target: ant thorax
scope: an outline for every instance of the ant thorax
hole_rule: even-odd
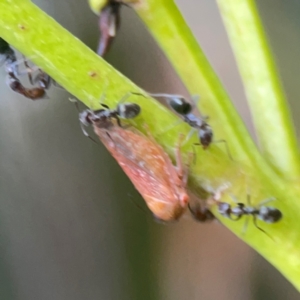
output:
[[[99,128],[103,128],[107,129],[114,125],[112,124],[111,119],[111,113],[109,110],[101,109],[100,110],[94,111],[90,110],[86,110],[80,113],[79,116],[80,123],[85,126],[92,124]]]
[[[201,119],[202,118],[196,117],[193,113],[189,113],[185,115],[184,116],[184,121],[190,125],[191,127],[201,129],[201,127],[205,124],[207,123],[205,122]]]

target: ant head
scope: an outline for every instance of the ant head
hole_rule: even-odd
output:
[[[205,149],[212,143],[213,137],[213,133],[211,128],[206,122],[204,126],[203,124],[200,128],[199,133],[199,139],[204,149]]]
[[[258,218],[262,220],[267,223],[273,223],[277,222],[282,218],[282,214],[281,211],[276,208],[272,207],[262,206],[259,209],[259,211]]]
[[[117,106],[117,111],[119,116],[124,119],[130,119],[134,118],[139,115],[139,114],[141,110],[140,106],[134,103],[122,103]]]
[[[175,112],[176,112],[181,115],[185,115],[191,112],[192,110],[192,105],[188,102],[186,101],[184,97],[178,96],[174,96],[169,99],[169,104]]]
[[[216,219],[215,218],[211,211],[207,208],[202,208],[199,204],[194,207],[191,207],[189,203],[188,207],[194,219],[199,222],[205,222],[210,221],[214,219]]]
[[[90,126],[88,125],[92,124],[92,121],[94,114],[95,113],[88,109],[86,110],[85,110],[80,113],[79,114],[79,120],[81,124],[85,126]]]

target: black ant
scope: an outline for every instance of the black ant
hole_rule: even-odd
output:
[[[193,105],[187,101],[184,97],[180,95],[168,94],[157,94],[147,93],[151,96],[156,97],[162,97],[166,98],[170,107],[177,113],[183,117],[183,120],[193,128],[186,139],[188,140],[195,131],[198,131],[198,135],[200,143],[196,143],[193,145],[202,145],[203,149],[207,149],[211,143],[216,143],[221,142],[225,143],[226,150],[231,160],[233,160],[231,155],[226,140],[221,140],[213,141],[213,131],[210,125],[205,121],[209,118],[207,116],[203,117],[199,117],[195,116],[192,112],[193,108]],[[198,95],[192,98],[198,98]]]
[[[18,77],[18,76],[23,74],[21,74],[18,69],[18,62],[14,51],[6,41],[0,38],[0,55],[4,57],[2,59],[5,65],[5,70],[7,74],[6,82],[11,89],[15,92],[21,94],[27,98],[34,100],[40,99],[46,97],[46,90],[50,87],[51,83],[51,77],[42,71],[43,70],[38,69],[39,73],[33,80],[31,74],[34,70],[30,68],[25,58],[23,60],[26,67],[26,74],[28,74],[29,80],[32,85],[37,84],[39,87],[28,88],[23,85]]]
[[[14,73],[8,73],[6,81],[8,85],[13,91],[23,95],[24,96],[32,100],[36,100],[41,99],[46,97],[46,91],[50,86],[51,78],[45,73],[41,71],[42,72],[36,76],[34,83],[38,83],[39,86],[37,87],[30,88],[26,88],[21,82],[15,75]]]
[[[267,223],[275,223],[281,220],[282,216],[283,216],[280,210],[276,208],[264,205],[267,203],[276,199],[270,198],[263,201],[256,207],[251,206],[250,200],[250,196],[248,193],[247,198],[247,205],[243,204],[245,203],[236,202],[236,204],[233,208],[231,204],[224,202],[218,202],[218,211],[222,216],[230,219],[236,221],[240,219],[244,216],[253,216],[253,222],[256,228],[268,235],[264,230],[257,225],[257,219],[258,219]],[[247,221],[246,221],[244,229],[245,232],[247,225]]]
[[[155,94],[149,93],[150,96],[157,97],[162,97],[166,98],[170,107],[177,113],[183,117],[184,122],[190,125],[193,129],[187,138],[188,139],[192,133],[196,130],[198,131],[198,136],[201,143],[195,145],[202,145],[203,149],[205,149],[212,143],[213,137],[213,132],[211,127],[206,121],[209,117],[197,117],[192,113],[193,107],[184,97],[180,95],[166,94]]]
[[[129,97],[132,93],[128,93],[122,98],[116,108],[117,109],[110,109],[108,105],[101,103],[101,106],[105,108],[94,111],[89,109],[85,110],[79,114],[79,118],[83,133],[87,136],[89,136],[87,132],[85,131],[83,126],[88,126],[92,124],[99,128],[104,128],[108,129],[109,127],[114,126],[110,119],[116,119],[118,126],[123,127],[120,118],[125,119],[132,119],[136,117],[140,114],[141,109],[139,105],[134,103],[122,103],[125,99]]]
[[[120,26],[120,10],[122,5],[126,5],[122,1],[114,0],[109,0],[106,6],[101,10],[98,24],[101,36],[99,42],[97,51],[98,55],[103,56],[109,49],[111,45],[113,40],[115,37]]]
[[[7,82],[12,90],[23,95],[27,98],[34,100],[42,99],[47,97],[46,90],[49,89],[53,80],[50,76],[37,67],[30,67],[25,57],[24,56],[23,61],[26,68],[25,72],[28,76],[29,82],[33,85],[37,84],[37,87],[30,88],[26,88],[20,81],[17,77],[10,73],[8,73],[8,77]],[[38,71],[38,74],[33,78],[31,74],[35,71]],[[14,64],[16,65],[19,63],[15,62]]]

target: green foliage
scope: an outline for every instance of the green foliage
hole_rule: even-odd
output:
[[[251,222],[246,234],[242,235],[243,222],[233,222],[219,217],[221,221],[237,235],[257,250],[282,272],[296,287],[300,290],[300,247],[299,201],[300,192],[297,183],[300,170],[296,141],[287,108],[256,10],[254,2],[250,0],[244,1],[244,5],[239,5],[239,0],[218,0],[220,5],[236,55],[255,119],[256,129],[262,143],[264,157],[259,153],[220,82],[197,43],[172,0],[140,0],[133,6],[166,54],[191,94],[199,94],[202,98],[199,105],[202,112],[210,116],[216,139],[226,139],[235,160],[230,160],[222,145],[213,144],[208,150],[197,149],[197,161],[190,169],[190,188],[199,196],[203,195],[203,191],[215,190],[223,184],[230,183],[230,187],[224,192],[224,199],[231,202],[230,193],[243,202],[249,189],[253,204],[257,204],[265,198],[274,197],[278,200],[273,204],[282,211],[284,217],[278,224],[259,224],[273,239],[258,230]],[[28,0],[0,0],[0,36],[28,57],[71,93],[92,109],[99,108],[99,100],[102,93],[106,94],[106,103],[113,108],[122,96],[128,92],[144,92],[122,75]],[[178,120],[176,116],[148,96],[132,96],[132,100],[141,106],[142,112],[133,125],[142,130],[145,122],[158,142],[172,155],[178,138],[178,132],[188,134],[190,129],[186,124],[182,124],[162,135],[162,131]],[[197,141],[195,137],[184,146],[183,151],[186,160],[188,153],[192,151],[192,144]],[[260,63],[254,66],[252,55],[259,58]],[[243,39],[236,34],[238,28],[243,29]],[[249,40],[253,41],[252,47],[247,47]]]

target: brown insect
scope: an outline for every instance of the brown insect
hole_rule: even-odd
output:
[[[41,99],[46,97],[46,91],[51,85],[51,77],[45,73],[40,69],[36,67],[32,68],[29,66],[25,57],[20,61],[18,62],[15,52],[6,41],[0,38],[0,61],[4,61],[5,69],[7,76],[6,82],[9,87],[15,92],[21,94],[27,98],[34,100]],[[27,73],[31,85],[37,84],[37,87],[28,88],[23,85],[19,79],[19,75],[23,75]],[[20,73],[18,66],[21,62],[25,62],[26,70]],[[37,70],[39,73],[33,79],[31,73]]]
[[[40,76],[37,81],[39,86],[37,87],[30,88],[26,88],[21,82],[15,75],[14,73],[8,73],[7,79],[6,81],[8,85],[13,91],[23,95],[24,96],[32,100],[36,100],[41,99],[46,97],[46,90],[49,88],[50,84],[50,77],[46,74],[42,72],[42,73],[37,76]]]
[[[189,197],[186,190],[187,177],[187,173],[183,166],[179,146],[180,148],[180,142],[175,150],[177,166],[173,165],[170,158],[162,148],[150,137],[145,136],[137,130],[133,129],[124,129],[116,125],[115,121],[111,120],[103,120],[92,115],[88,121],[93,125],[96,134],[121,167],[145,200],[148,207],[157,219],[164,221],[171,221],[179,219],[185,211],[189,201]]]

